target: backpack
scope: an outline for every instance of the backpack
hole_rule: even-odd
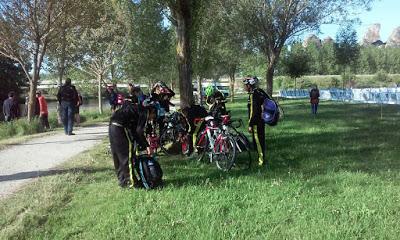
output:
[[[271,98],[268,94],[263,91],[262,90],[262,94],[264,95],[264,98],[262,106],[262,118],[266,124],[267,124],[270,126],[276,126],[278,122],[280,115],[280,111],[279,106],[276,101]]]
[[[160,187],[162,187],[163,183],[162,176],[163,178],[163,172],[158,162],[152,157],[141,155],[143,156],[139,156],[136,160],[135,167],[141,181],[145,189],[154,189]]]
[[[76,92],[75,87],[74,87],[70,85],[65,85],[63,86],[62,86],[60,94],[61,96],[61,100],[64,101],[73,102],[77,100],[76,97]]]

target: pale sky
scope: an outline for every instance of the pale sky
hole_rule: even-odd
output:
[[[381,23],[381,29],[380,34],[382,42],[386,42],[388,38],[392,32],[395,28],[400,26],[400,0],[376,0],[372,5],[370,11],[362,11],[357,17],[361,20],[361,24],[354,27],[357,31],[358,38],[360,41],[363,37],[368,27],[369,26],[376,23]],[[339,27],[338,25],[325,25],[321,26],[321,33],[319,36],[322,39],[330,35],[334,40]]]

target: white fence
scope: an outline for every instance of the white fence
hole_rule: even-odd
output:
[[[332,89],[320,89],[320,99],[326,100],[341,101],[345,101],[367,103],[392,104],[400,104],[400,88],[375,88],[353,89],[338,89],[334,88]],[[288,98],[309,98],[309,90],[302,89],[295,90],[291,89],[279,91],[279,97]]]

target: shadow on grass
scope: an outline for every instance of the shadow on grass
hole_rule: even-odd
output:
[[[85,168],[72,168],[70,169],[50,170],[40,171],[36,171],[22,172],[14,174],[8,175],[0,175],[0,182],[19,180],[35,178],[40,177],[56,175],[60,175],[68,173],[76,174],[80,173],[87,174],[92,174],[100,172],[105,172],[113,170],[109,168],[97,168],[93,169]]]

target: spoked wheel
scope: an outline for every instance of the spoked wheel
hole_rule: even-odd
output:
[[[224,135],[221,140],[217,142],[214,149],[215,151],[215,159],[217,167],[221,170],[225,171],[229,171],[233,166],[235,162],[236,154],[236,147],[234,139],[230,136],[228,135]]]
[[[200,161],[204,160],[205,156],[209,155],[209,141],[207,135],[204,134],[204,132],[200,133],[199,133],[196,139],[196,146],[197,156],[196,160],[200,162]]]
[[[176,137],[173,130],[169,129],[167,129],[167,130],[163,132],[160,138],[160,146],[162,151],[167,155],[174,155],[179,154],[179,151],[176,151],[175,148],[177,144],[176,143]]]

